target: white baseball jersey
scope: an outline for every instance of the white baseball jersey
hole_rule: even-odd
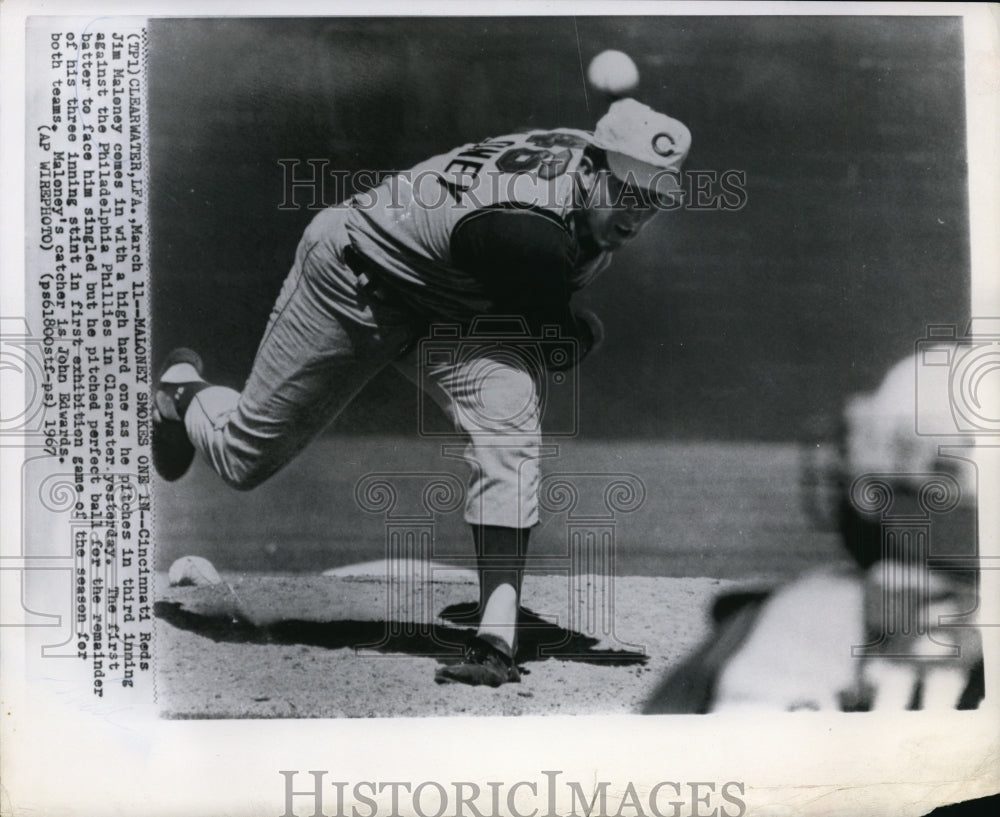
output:
[[[560,129],[507,135],[469,144],[432,158],[390,178],[372,190],[354,197],[346,226],[354,248],[378,270],[378,274],[425,313],[449,319],[465,320],[489,310],[493,304],[481,280],[469,271],[458,269],[452,264],[451,240],[458,226],[480,213],[504,209],[526,209],[559,222],[572,237],[576,232],[571,216],[577,204],[577,171],[585,148],[592,143],[592,135],[584,131]],[[586,285],[606,266],[610,254],[602,252],[575,267],[568,283],[572,291]]]

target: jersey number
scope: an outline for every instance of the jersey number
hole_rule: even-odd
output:
[[[572,155],[569,149],[554,151],[544,148],[560,147],[569,148],[586,146],[584,140],[571,134],[559,133],[544,133],[530,135],[526,141],[538,148],[521,147],[511,148],[496,159],[496,168],[505,173],[537,173],[538,177],[545,180],[553,179],[566,172]]]

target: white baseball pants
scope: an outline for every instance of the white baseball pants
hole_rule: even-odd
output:
[[[430,361],[420,361],[412,313],[363,287],[343,257],[348,238],[343,226],[347,210],[332,207],[319,213],[306,230],[272,313],[243,392],[213,385],[197,393],[184,418],[189,438],[226,483],[238,489],[252,489],[280,469],[324,429],[383,367],[392,364],[426,390],[467,438],[466,457],[472,468],[464,515],[469,524],[524,528],[537,524],[541,409],[537,374],[491,346]]]

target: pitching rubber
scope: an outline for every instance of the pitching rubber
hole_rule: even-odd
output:
[[[168,572],[168,579],[171,587],[186,586],[205,586],[221,584],[222,579],[210,561],[202,557],[194,556],[184,556],[173,562]]]

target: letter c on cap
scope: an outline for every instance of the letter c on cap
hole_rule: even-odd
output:
[[[662,132],[657,134],[652,138],[651,145],[653,150],[658,154],[665,157],[673,155],[675,152],[674,147],[676,142],[668,133]],[[664,143],[669,141],[669,146]]]

